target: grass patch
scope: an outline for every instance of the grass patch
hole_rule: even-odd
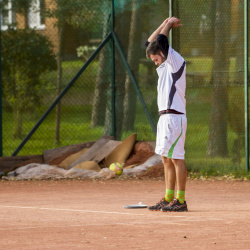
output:
[[[75,83],[73,87],[65,96],[62,101],[62,112],[60,128],[61,134],[60,143],[55,144],[55,110],[51,113],[19,153],[21,155],[41,154],[44,150],[90,141],[94,141],[98,139],[102,136],[104,127],[100,126],[93,128],[91,125],[92,105],[94,94],[96,76],[98,68],[98,62],[95,60]],[[186,160],[190,176],[205,178],[209,176],[228,176],[243,177],[249,179],[249,174],[245,173],[244,152],[244,148],[241,149],[241,162],[235,163],[233,159],[235,153],[233,147],[234,142],[237,136],[228,125],[228,148],[229,154],[227,158],[209,158],[207,155],[207,144],[209,133],[209,122],[211,109],[212,95],[212,87],[209,85],[201,87],[187,86],[186,94],[187,104],[187,113],[188,125],[186,139]],[[43,106],[37,109],[33,114],[23,113],[23,138],[27,135],[53,101],[56,94],[56,86],[57,72],[53,71],[42,76],[43,80],[49,83],[42,91],[44,91],[44,101]],[[136,118],[133,131],[123,131],[121,141],[136,131],[138,140],[151,141],[155,141],[155,136],[142,106],[137,97],[137,102],[135,105]],[[13,138],[13,132],[14,124],[11,111],[6,108],[3,112],[3,152],[4,156],[10,156],[18,146],[22,140]],[[155,82],[149,86],[145,86],[140,82],[140,87],[143,97],[156,126],[158,118],[156,100],[157,91]],[[188,71],[201,72],[211,72],[212,68],[212,59],[208,58],[190,58],[186,60],[191,62],[188,66]],[[83,65],[82,61],[79,60],[71,62],[63,62],[63,87],[65,87]],[[146,68],[140,64],[140,74],[145,77],[147,72]],[[230,65],[230,71],[233,72],[235,67],[235,60],[232,59]],[[235,93],[235,87],[230,93]],[[241,92],[239,85],[237,91]]]
[[[237,166],[233,165],[230,159],[207,159],[207,163],[201,165],[200,167],[202,159],[196,159],[195,161],[193,160],[187,160],[188,172],[189,177],[195,179],[208,179],[212,178],[223,179],[230,179],[232,180],[237,179],[246,180],[250,180],[250,174],[249,172],[247,173],[243,166]],[[227,163],[229,164],[224,164]]]

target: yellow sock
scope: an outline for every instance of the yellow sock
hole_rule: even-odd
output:
[[[180,200],[178,201],[183,204],[185,200],[185,191],[183,191],[177,190],[177,195],[176,199]]]
[[[166,189],[166,192],[165,199],[167,202],[171,202],[174,198],[174,190]]]

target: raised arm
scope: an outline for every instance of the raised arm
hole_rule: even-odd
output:
[[[150,43],[151,42],[156,39],[158,34],[160,34],[160,33],[162,30],[166,25],[170,19],[171,18],[167,18],[151,35],[148,39],[147,41]]]
[[[169,20],[165,23],[161,29],[161,31],[157,34],[162,34],[168,37],[169,33],[169,31],[172,29],[170,28],[182,26],[182,24],[180,24],[180,20],[177,18],[175,17],[171,17],[173,18],[168,18]]]

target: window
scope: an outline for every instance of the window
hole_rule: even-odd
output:
[[[10,25],[14,23],[15,21],[15,15],[12,10],[12,4],[10,0],[1,0],[2,6],[2,10],[0,14],[1,20],[1,30],[5,30],[8,29],[8,25]]]
[[[45,21],[43,13],[44,13],[45,5],[44,0],[33,0],[31,6],[29,10],[28,17],[28,19],[29,27],[39,29],[45,29]]]

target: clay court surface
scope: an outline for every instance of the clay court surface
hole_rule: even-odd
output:
[[[250,181],[206,181],[189,179],[187,189],[187,200],[189,212],[177,213],[152,212],[147,209],[124,209],[123,206],[140,202],[149,205],[156,203],[164,194],[164,180],[119,180],[97,181],[72,180],[54,181],[0,181],[0,221],[1,225],[0,240],[0,249],[250,249]]]

